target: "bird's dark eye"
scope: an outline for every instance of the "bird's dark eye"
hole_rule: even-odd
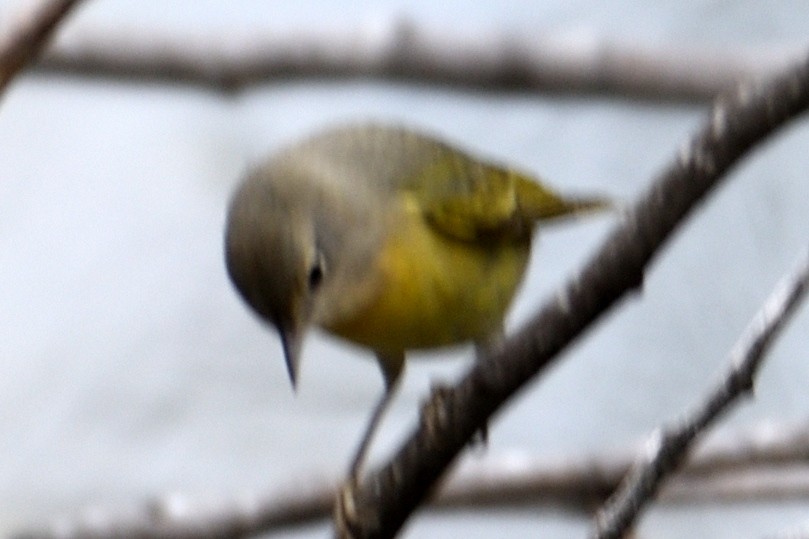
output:
[[[321,283],[323,279],[323,271],[321,263],[317,262],[310,268],[308,278],[308,285],[310,290],[316,290]]]

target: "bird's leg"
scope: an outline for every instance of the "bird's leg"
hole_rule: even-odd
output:
[[[349,472],[350,478],[357,479],[374,435],[385,412],[395,392],[396,383],[392,387],[387,385],[380,399],[377,403],[374,409],[364,434],[353,458]]]
[[[404,364],[404,353],[396,357],[378,355],[378,360],[383,372],[385,383],[385,389],[374,409],[364,434],[353,458],[349,472],[349,479],[358,480],[360,471],[368,452],[372,440],[386,410],[397,390]]]
[[[384,414],[396,391],[404,365],[404,352],[394,355],[377,353],[377,358],[383,373],[385,384],[385,389],[374,409],[350,467],[348,480],[344,483],[338,495],[334,509],[334,518],[337,537],[354,537],[357,526],[367,518],[373,518],[373,515],[361,511],[355,500],[355,495],[360,479],[360,473],[368,452],[372,440]]]
[[[441,422],[441,416],[447,405],[447,401],[451,393],[450,387],[441,383],[436,383],[431,386],[431,392],[430,397],[422,406],[421,415],[422,421],[431,431],[430,426]],[[504,340],[504,333],[501,328],[484,339],[475,342],[476,361],[481,361],[485,356],[494,352],[501,345]],[[488,439],[488,425],[483,425],[476,433],[470,442],[470,446],[486,446]]]

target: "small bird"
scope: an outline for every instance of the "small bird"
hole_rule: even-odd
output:
[[[434,137],[405,128],[371,124],[334,128],[288,148],[251,169],[234,193],[229,207],[225,236],[226,263],[230,279],[251,308],[278,331],[293,389],[297,382],[302,340],[307,328],[315,325],[338,337],[372,350],[384,375],[385,390],[372,415],[349,471],[356,478],[375,430],[402,376],[406,352],[472,342],[482,354],[502,340],[505,315],[525,272],[536,222],[610,207],[609,201],[601,197],[565,198],[524,173],[477,158]]]

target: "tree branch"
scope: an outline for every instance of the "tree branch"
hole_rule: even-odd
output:
[[[809,107],[809,59],[761,85],[744,84],[732,95],[717,102],[704,126],[627,213],[620,224],[586,266],[560,289],[553,300],[548,303],[496,353],[478,362],[456,386],[443,392],[429,404],[418,428],[387,465],[373,472],[359,484],[347,484],[339,496],[335,512],[337,533],[342,536],[367,537],[390,537],[396,534],[418,505],[424,501],[458,454],[509,398],[553,362],[555,358],[630,290],[635,290],[641,285],[644,271],[678,226],[696,205],[719,184],[723,175],[757,144]]]
[[[252,34],[155,36],[154,32],[139,30],[107,31],[84,29],[66,35],[44,56],[37,69],[39,73],[93,77],[110,77],[150,82],[192,84],[223,92],[235,92],[254,85],[306,77],[324,79],[366,78],[399,82],[430,83],[466,89],[535,92],[558,92],[683,101],[709,101],[748,77],[769,75],[802,54],[802,49],[741,50],[737,48],[720,50],[703,47],[644,47],[639,44],[605,40],[591,35],[534,35],[502,32],[454,32],[445,28],[431,30],[403,18],[393,18],[386,24],[323,32],[311,30],[258,31]]]
[[[141,506],[119,511],[96,509],[87,517],[58,522],[49,527],[15,533],[11,539],[100,539],[110,537],[121,539],[202,539],[242,537],[277,532],[300,525],[316,523],[329,517],[336,490],[332,484],[306,487],[297,486],[269,494],[206,501],[183,496],[166,497]],[[553,459],[524,456],[492,458],[470,464],[454,476],[429,505],[434,510],[449,511],[462,509],[511,510],[517,507],[553,507],[578,515],[589,514],[613,492],[632,464],[637,451],[608,451],[599,457]],[[809,424],[791,425],[767,425],[742,435],[709,440],[685,465],[681,472],[668,483],[660,496],[660,503],[688,503],[809,499],[809,468],[806,457],[809,452]]]
[[[809,289],[809,251],[807,251],[796,270],[781,281],[751,322],[730,353],[730,368],[704,401],[677,424],[658,429],[647,441],[645,453],[622,482],[618,490],[597,514],[595,536],[599,539],[617,539],[624,536],[633,526],[642,509],[654,498],[664,480],[679,468],[698,437],[705,434],[707,428],[723,415],[742,394],[752,392],[755,377],[768,349]]]
[[[48,42],[56,27],[66,16],[70,10],[78,4],[80,0],[47,0],[33,5],[29,12],[20,14],[16,26],[8,29],[0,37],[0,96],[15,75],[19,72],[38,55]]]

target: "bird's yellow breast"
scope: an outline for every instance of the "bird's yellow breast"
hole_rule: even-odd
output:
[[[524,273],[530,251],[530,239],[506,242],[463,242],[448,237],[430,226],[414,202],[404,200],[405,209],[382,244],[372,269],[378,285],[368,301],[326,327],[331,333],[379,352],[397,353],[413,349],[426,349],[470,341],[481,341],[502,329],[504,317]]]

